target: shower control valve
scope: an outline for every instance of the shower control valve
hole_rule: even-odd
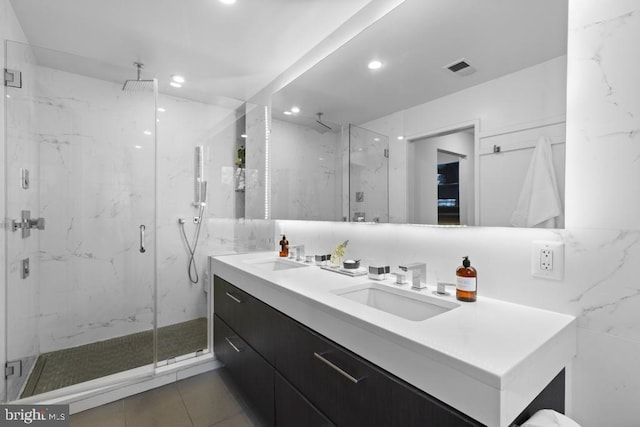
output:
[[[200,223],[201,222],[201,218],[197,216],[194,216],[193,219],[193,223],[196,224]]]
[[[19,229],[23,230],[22,231],[22,238],[30,237],[30,230],[32,229],[45,230],[45,218],[37,218],[31,219],[29,210],[23,210],[21,213],[21,220],[11,220],[11,230],[15,232]]]

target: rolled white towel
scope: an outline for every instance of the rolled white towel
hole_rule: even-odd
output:
[[[547,409],[538,411],[520,427],[580,427],[580,425],[568,417],[553,410]]]

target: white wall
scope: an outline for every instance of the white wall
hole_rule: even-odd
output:
[[[390,177],[390,210],[391,222],[403,223],[407,222],[407,203],[406,192],[396,190],[405,188],[407,178],[406,165],[408,140],[434,134],[441,130],[468,124],[478,119],[480,126],[479,133],[488,133],[508,128],[524,128],[537,121],[564,116],[566,108],[566,57],[562,56],[471,88],[368,122],[362,126],[378,132],[390,135],[391,160]],[[514,166],[510,171],[512,175],[523,174],[520,167]],[[404,136],[404,140],[397,140],[397,136]]]

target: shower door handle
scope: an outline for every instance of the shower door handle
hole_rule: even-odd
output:
[[[140,253],[144,253],[146,252],[145,245],[145,225],[140,225],[139,230],[140,228],[140,247],[139,251]]]

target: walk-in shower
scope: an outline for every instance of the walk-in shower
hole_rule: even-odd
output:
[[[159,94],[156,79],[141,79],[142,64],[136,64],[138,79],[124,81],[131,76],[131,67],[116,67],[89,59],[8,41],[5,68],[21,72],[21,84],[5,88],[5,170],[6,216],[21,226],[6,232],[6,357],[9,375],[5,382],[5,400],[33,402],[67,393],[70,386],[74,391],[96,386],[98,380],[111,384],[131,380],[125,372],[135,372],[136,378],[155,376],[158,367],[208,354],[209,328],[206,292],[178,285],[186,281],[184,274],[174,275],[170,259],[183,248],[177,233],[163,233],[164,212],[158,211],[158,160],[175,157],[167,148],[159,149],[159,129],[164,129],[167,141],[185,129],[183,119],[201,105]],[[203,179],[199,187],[200,219],[206,202],[206,183]],[[159,103],[171,104],[172,121],[158,111]],[[172,175],[172,160],[161,163],[163,179]],[[167,185],[163,182],[162,196],[167,197]]]

